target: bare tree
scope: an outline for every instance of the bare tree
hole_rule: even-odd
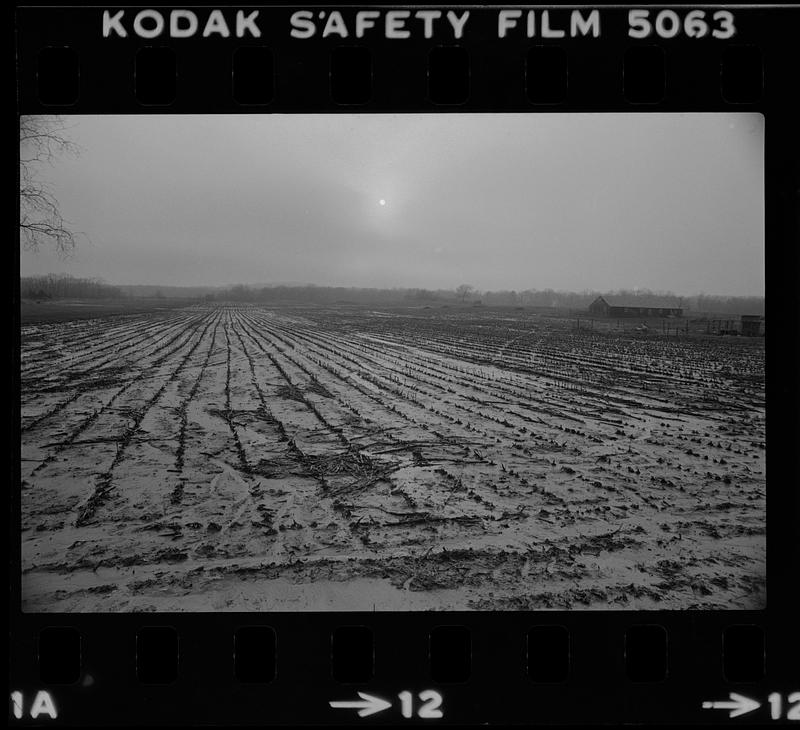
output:
[[[474,287],[468,284],[462,284],[457,287],[455,291],[456,295],[460,298],[461,302],[463,303],[468,295],[474,291]]]
[[[72,231],[60,212],[59,203],[47,183],[40,178],[42,166],[54,164],[60,154],[78,154],[79,148],[65,136],[66,127],[62,118],[57,116],[36,116],[20,116],[20,237],[25,248],[35,250],[45,243],[52,244],[61,254],[67,254],[75,248],[77,233]]]

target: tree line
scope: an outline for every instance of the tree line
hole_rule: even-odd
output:
[[[20,277],[20,298],[41,300],[60,299],[114,299],[123,298],[124,294],[119,287],[107,284],[103,280],[95,278],[80,278],[65,274],[49,274],[41,276]]]
[[[385,306],[473,306],[552,308],[575,311],[585,310],[598,295],[613,296],[636,302],[643,306],[651,305],[656,299],[689,312],[726,315],[765,314],[765,297],[735,297],[700,294],[692,296],[681,296],[668,292],[655,292],[648,290],[583,291],[579,292],[545,289],[480,291],[468,285],[461,285],[453,289],[395,288],[391,289],[302,285],[249,286],[241,284],[228,287],[161,287],[153,285],[110,285],[98,278],[79,278],[64,274],[49,274],[44,276],[21,277],[20,291],[22,298],[51,299],[78,298],[134,298],[138,297],[179,298],[198,301],[230,301],[279,304],[358,305]]]
[[[646,289],[605,291],[585,290],[580,292],[546,289],[480,291],[468,285],[460,285],[453,290],[412,288],[391,289],[313,286],[275,286],[251,287],[241,284],[207,293],[206,299],[249,302],[331,304],[409,305],[441,305],[532,307],[584,310],[600,295],[620,297],[647,306],[656,300],[669,303],[686,311],[737,315],[742,314],[765,314],[765,297],[736,297],[702,294],[682,296],[669,292],[655,292]]]

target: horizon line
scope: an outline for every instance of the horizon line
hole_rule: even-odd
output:
[[[455,293],[459,286],[466,285],[471,287],[471,295],[475,296],[501,293],[548,292],[567,294],[610,294],[617,292],[685,298],[702,296],[713,297],[764,298],[766,293],[745,293],[729,294],[700,291],[688,294],[666,289],[652,289],[645,287],[613,287],[609,288],[587,287],[577,289],[529,286],[525,288],[482,288],[465,283],[448,287],[444,286],[432,287],[408,285],[380,286],[333,284],[321,284],[313,282],[270,282],[211,284],[131,283],[116,283],[97,277],[49,273],[41,274],[20,275],[20,279],[46,278],[50,276],[89,280],[113,287],[146,287],[184,289],[211,289],[222,290],[243,287],[247,289],[288,288],[349,289],[353,290],[392,291],[402,292],[415,290],[434,293],[445,292]]]

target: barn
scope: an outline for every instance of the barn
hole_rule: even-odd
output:
[[[751,336],[756,337],[761,335],[763,329],[761,329],[763,317],[759,315],[741,315],[741,335],[746,336]]]
[[[589,305],[589,311],[592,315],[600,317],[682,317],[682,308],[675,306],[674,302],[649,298],[633,299],[627,300],[617,297],[599,296]]]

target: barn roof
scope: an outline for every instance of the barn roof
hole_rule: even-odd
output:
[[[603,295],[601,298],[611,307],[644,308],[654,308],[673,309],[682,307],[677,299],[670,299],[662,297],[644,295],[630,298]]]

